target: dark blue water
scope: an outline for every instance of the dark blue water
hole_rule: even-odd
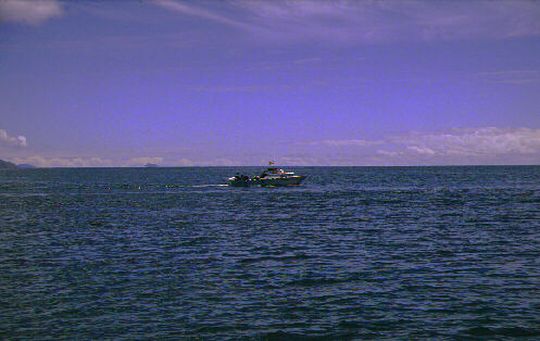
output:
[[[296,188],[230,188],[218,185],[235,172],[256,173],[257,168],[58,169],[0,171],[0,338],[96,339],[101,338],[241,338],[286,339],[299,336],[338,338],[477,338],[540,337],[540,167],[330,168],[294,168],[297,173],[309,175],[304,186]]]

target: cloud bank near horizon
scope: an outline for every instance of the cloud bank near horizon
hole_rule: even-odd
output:
[[[411,132],[397,134],[374,140],[365,139],[335,140],[326,140],[296,143],[291,144],[279,153],[271,155],[248,155],[240,157],[227,153],[220,157],[199,159],[190,157],[140,156],[124,159],[118,159],[95,156],[89,157],[50,157],[35,155],[14,157],[11,160],[17,163],[28,163],[41,167],[136,167],[151,163],[167,166],[230,166],[265,165],[268,159],[276,159],[281,165],[300,166],[341,166],[460,165],[540,164],[540,129],[526,128],[510,128],[483,127],[479,128],[458,128],[441,131]],[[0,129],[0,138],[4,135]]]
[[[363,164],[378,165],[422,165],[515,164],[540,164],[540,129],[524,128],[511,128],[481,127],[479,128],[457,128],[441,131],[415,132],[416,131],[387,136],[378,140],[326,140],[318,142],[312,142],[308,144],[330,147],[335,151],[333,155],[340,155],[333,163],[347,165]],[[353,155],[357,155],[358,159],[354,160]]]

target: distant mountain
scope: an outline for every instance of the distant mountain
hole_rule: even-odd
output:
[[[159,167],[159,165],[151,163],[148,163],[143,166],[145,167],[152,168]]]
[[[6,161],[0,160],[0,169],[17,169],[17,166],[13,163]]]
[[[36,168],[36,166],[29,164],[17,164],[17,168],[24,169],[29,169]]]

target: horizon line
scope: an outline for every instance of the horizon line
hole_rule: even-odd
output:
[[[17,168],[10,168],[0,169],[1,170],[20,170],[43,169],[110,169],[114,168],[133,169],[145,169],[168,168],[233,168],[244,167],[255,168],[268,167],[268,165],[264,166],[260,165],[203,165],[181,166],[155,166],[151,167],[139,166],[43,166],[21,167],[16,163]],[[372,167],[383,168],[411,167],[494,167],[535,167],[540,166],[540,164],[452,164],[442,165],[435,164],[431,165],[279,165],[279,167],[326,168],[334,167],[335,168],[368,168]]]

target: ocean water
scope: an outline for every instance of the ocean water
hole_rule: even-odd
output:
[[[504,339],[519,336],[540,339],[540,166],[515,167],[297,167],[292,170],[309,176],[303,186],[294,188],[230,188],[223,185],[225,177],[241,172],[255,174],[259,168],[53,169],[0,171],[0,339],[139,339],[144,338],[199,339],[289,339],[297,337],[321,337],[331,339],[459,338]]]

